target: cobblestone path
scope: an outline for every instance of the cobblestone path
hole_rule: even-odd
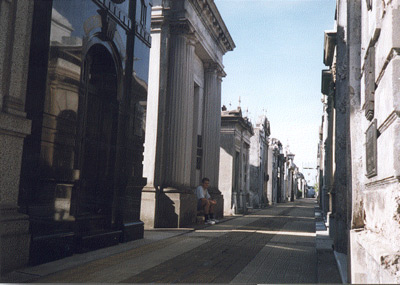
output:
[[[185,234],[160,241],[94,261],[35,280],[40,283],[53,282],[81,282],[144,283],[317,283],[317,255],[315,247],[315,228],[314,199],[304,199],[289,203],[281,204],[261,210],[256,211],[252,214],[237,218]]]

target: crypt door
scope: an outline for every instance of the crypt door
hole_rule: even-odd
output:
[[[81,122],[81,134],[80,167],[81,171],[79,200],[80,232],[90,234],[94,232],[108,231],[112,229],[112,208],[114,192],[114,173],[116,158],[116,146],[118,122],[117,79],[117,74],[114,62],[111,55],[107,49],[100,45],[94,45],[88,52],[84,62],[83,85],[83,114]]]

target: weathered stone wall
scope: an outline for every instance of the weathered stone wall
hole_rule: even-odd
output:
[[[0,274],[19,268],[27,264],[29,256],[29,225],[28,216],[18,213],[18,199],[21,163],[23,144],[23,139],[31,132],[31,121],[26,118],[25,105],[30,43],[33,8],[33,1],[25,0],[18,1],[0,0],[0,147],[0,249]]]
[[[399,213],[400,205],[399,160],[400,128],[399,112],[400,62],[397,51],[400,46],[400,28],[398,24],[400,20],[400,1],[370,1],[371,7],[368,1],[348,1],[348,40],[349,80],[348,95],[350,107],[351,168],[352,178],[348,179],[352,188],[349,206],[350,212],[348,218],[350,233],[350,280],[354,283],[399,283],[400,279],[398,262],[400,258],[400,224]],[[367,139],[367,130],[376,122],[376,141],[373,137]],[[376,159],[372,154],[375,144],[377,155]],[[366,171],[372,168],[376,171]]]

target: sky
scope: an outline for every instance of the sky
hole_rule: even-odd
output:
[[[239,104],[240,95],[242,112],[254,123],[260,115],[266,114],[271,124],[271,137],[279,139],[285,147],[289,143],[291,153],[295,154],[294,162],[302,169],[302,165],[316,167],[317,157],[318,135],[322,114],[321,91],[321,70],[326,68],[323,64],[323,52],[324,30],[333,30],[334,24],[335,6],[336,0],[214,0],[220,13],[237,47],[223,57],[226,75],[222,83],[222,105],[226,105],[228,109],[235,109]]]

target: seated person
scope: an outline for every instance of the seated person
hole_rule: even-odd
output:
[[[211,199],[211,197],[208,192],[207,187],[208,189],[210,181],[207,177],[202,179],[202,184],[196,188],[196,194],[198,201],[198,210],[204,210],[205,222],[205,224],[209,224],[213,225],[219,221],[214,218],[214,208],[217,203],[216,200]]]

